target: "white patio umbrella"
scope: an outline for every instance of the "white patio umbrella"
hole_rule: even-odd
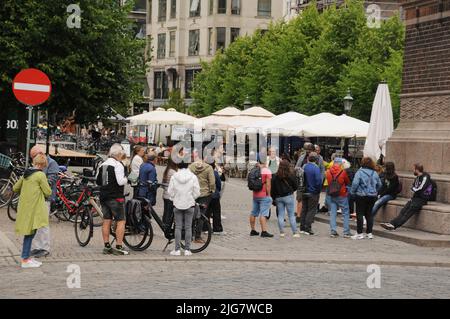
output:
[[[255,106],[241,112],[240,115],[229,118],[229,129],[233,130],[239,127],[245,126],[249,126],[256,122],[266,120],[274,117],[274,114],[259,106]]]
[[[204,117],[198,120],[202,120],[202,127],[206,129],[215,130],[227,130],[230,125],[230,119],[231,117],[240,115],[242,111],[234,107],[227,107],[213,113],[209,116]]]
[[[130,124],[135,126],[138,125],[164,124],[169,125],[180,125],[193,124],[196,118],[186,114],[178,112],[173,109],[167,111],[159,110],[148,112],[138,115],[132,116],[127,118],[130,122]]]
[[[324,112],[325,113],[320,113],[312,116],[299,119],[295,119],[291,121],[284,123],[284,127],[280,130],[280,134],[287,136],[303,136],[303,127],[308,124],[318,121],[325,120],[331,120],[339,117],[333,114]]]
[[[273,130],[280,131],[284,128],[285,123],[291,122],[295,120],[301,120],[308,117],[308,116],[292,111],[290,111],[285,113],[275,116],[271,118],[267,118],[254,122],[249,125],[242,126],[237,128],[236,131],[238,133],[243,133],[245,132],[250,133],[254,133],[258,132],[263,133],[269,133]]]
[[[378,87],[372,108],[369,130],[364,149],[364,156],[371,157],[375,160],[379,159],[381,155],[386,156],[386,142],[391,137],[394,130],[393,114],[388,85],[385,83],[380,83]]]
[[[336,116],[310,122],[310,123],[303,125],[302,130],[302,135],[306,137],[339,137],[343,138],[362,137],[366,137],[368,132],[369,127],[369,123],[360,120],[346,115],[342,115],[340,116]]]

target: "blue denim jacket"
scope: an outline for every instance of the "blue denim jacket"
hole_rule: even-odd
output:
[[[379,188],[381,189],[382,184],[380,179],[376,171],[366,168],[362,168],[357,171],[354,177],[351,189],[351,194],[359,196],[370,196],[377,197]]]

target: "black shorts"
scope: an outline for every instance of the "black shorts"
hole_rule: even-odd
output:
[[[117,221],[121,221],[125,220],[125,203],[123,202],[118,202],[117,200],[113,199],[107,199],[109,200],[105,200],[101,201],[101,207],[103,215],[104,220],[109,220],[113,219]]]

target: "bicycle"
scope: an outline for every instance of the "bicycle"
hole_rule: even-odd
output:
[[[12,170],[8,179],[0,179],[0,208],[8,205],[14,196],[13,187],[24,173],[26,169],[20,165],[25,161],[21,158],[24,156],[20,153],[11,154],[11,158],[4,155],[0,153],[0,167],[2,168]]]

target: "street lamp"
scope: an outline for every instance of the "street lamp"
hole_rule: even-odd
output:
[[[246,99],[243,104],[244,108],[244,110],[245,110],[251,107],[252,105],[252,104],[249,99],[248,94],[246,98]]]
[[[344,98],[344,109],[347,115],[348,114],[349,114],[352,108],[353,102],[354,100],[351,94],[351,93],[350,89],[347,90],[347,94]]]

